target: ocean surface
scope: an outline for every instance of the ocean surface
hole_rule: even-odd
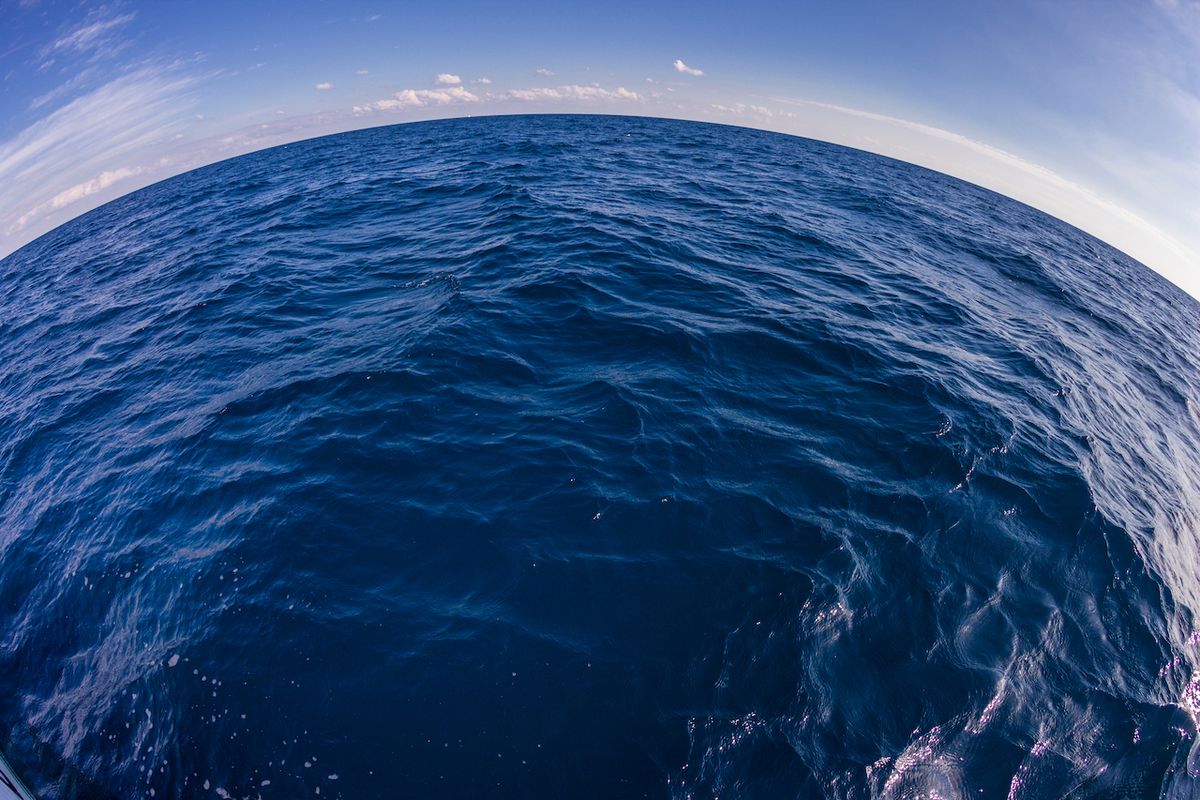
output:
[[[615,117],[488,117],[383,127],[282,146],[196,170],[107,204],[0,260],[0,748],[43,798],[1011,798],[1200,798],[1200,332],[1200,303],[1102,242],[1011,199],[911,165],[800,138],[708,124]]]

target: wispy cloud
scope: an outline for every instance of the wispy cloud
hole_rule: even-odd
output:
[[[364,105],[355,105],[352,110],[356,114],[365,114],[375,112],[400,111],[460,103],[470,103],[479,102],[480,98],[475,94],[461,86],[455,86],[445,89],[405,89],[396,93],[390,98],[383,99]]]
[[[323,91],[332,90],[335,86],[330,82],[322,82],[316,84],[314,88],[319,91]]]
[[[369,74],[369,70],[365,69],[359,69],[355,71],[355,75],[361,76],[365,76]]]
[[[486,77],[481,77],[472,81],[476,84],[481,85],[491,85],[492,83],[491,79]]]
[[[1200,14],[1200,0],[1155,0],[1155,5],[1161,9],[1173,12],[1179,11],[1196,13]]]
[[[63,81],[48,91],[35,97],[30,101],[29,108],[36,111],[46,106],[55,104],[95,82],[101,71],[97,65],[90,65],[83,68],[72,77]]]
[[[460,85],[462,81],[459,75],[448,73],[440,73],[435,78],[434,82],[439,85]]]
[[[159,162],[151,152],[183,129],[192,110],[189,93],[196,81],[167,64],[144,67],[113,80],[69,102],[0,145],[0,252],[7,250],[14,240],[24,240],[70,218],[78,202],[150,173]]]
[[[55,40],[46,48],[46,55],[63,51],[73,51],[77,53],[84,53],[100,49],[111,49],[110,35],[133,20],[135,15],[131,13],[108,17],[101,16],[104,12],[99,10],[91,16],[88,22],[66,33]]]
[[[549,69],[545,68],[539,68],[535,71],[537,75],[545,77],[551,77],[555,76],[555,72]]]
[[[680,73],[695,77],[704,76],[704,71],[700,69],[691,67],[680,59],[676,59],[673,63],[674,68]]]

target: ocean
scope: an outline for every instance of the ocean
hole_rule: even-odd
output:
[[[944,798],[1200,798],[1200,569],[1200,302],[1090,235],[1000,195],[912,165],[798,137],[692,122],[597,116],[522,116],[403,124],[314,139],[213,164],[132,193],[58,228],[0,262],[0,749],[42,798]]]

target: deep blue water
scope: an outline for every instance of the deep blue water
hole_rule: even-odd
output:
[[[1200,622],[1200,304],[1109,246],[1023,205],[924,169],[813,141],[729,127],[617,117],[512,117],[398,125],[303,142],[212,165],[134,193],[63,226],[0,262],[0,745],[44,797],[429,798],[1189,798],[1199,796]]]

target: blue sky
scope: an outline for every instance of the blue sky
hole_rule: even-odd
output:
[[[560,112],[627,113],[729,122],[829,140],[912,161],[984,185],[1040,208],[1111,242],[1200,297],[1200,0],[899,2],[579,3],[467,1],[430,3],[274,1],[258,2],[0,0],[0,256],[73,217],[133,189],[200,165],[282,142],[366,126],[468,114]]]

